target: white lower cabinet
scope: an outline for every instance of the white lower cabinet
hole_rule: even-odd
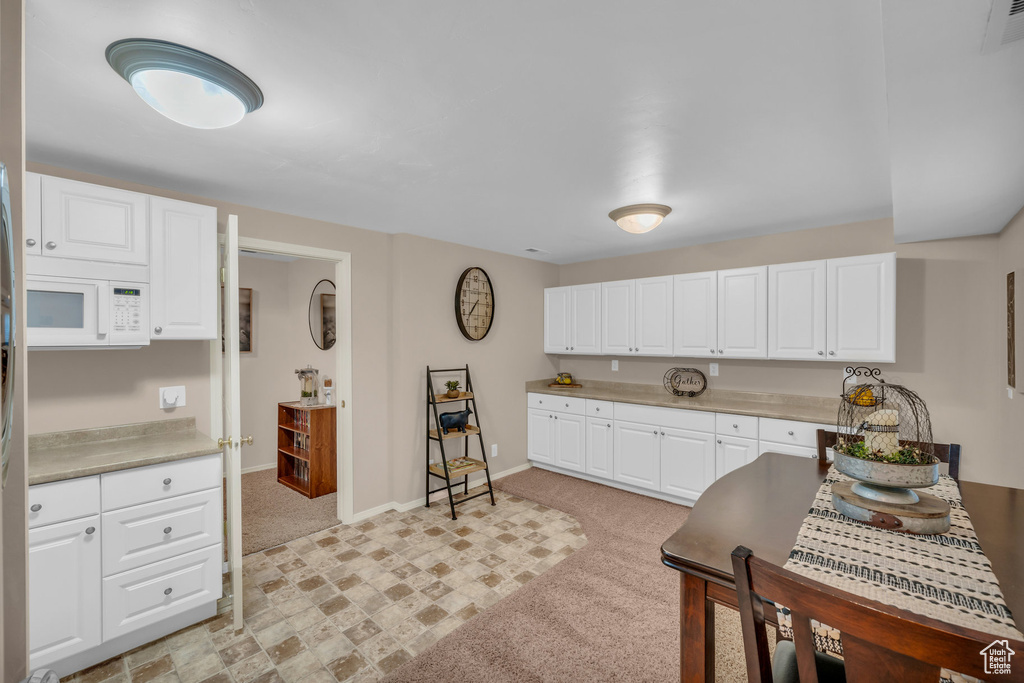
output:
[[[758,448],[758,440],[727,436],[718,436],[716,442],[716,478],[720,478],[726,474],[753,461],[759,455]]]
[[[99,587],[101,579],[101,547],[99,514],[71,521],[57,523],[29,530],[28,538],[29,561],[30,647],[31,668],[41,668],[59,660],[86,651],[101,643],[101,601]]]
[[[30,669],[52,668],[63,676],[105,660],[215,614],[221,591],[223,513],[220,454],[29,487],[29,574]],[[150,487],[142,485],[150,480],[158,482]]]
[[[585,418],[580,415],[563,413],[554,415],[554,434],[555,438],[554,461],[556,466],[567,469],[581,472],[585,471],[585,453],[586,449]]]
[[[528,459],[536,462],[554,464],[554,427],[553,414],[549,411],[537,409],[528,409]]]
[[[715,438],[714,434],[677,429],[666,428],[661,439],[661,492],[689,499],[696,500],[716,478],[716,463]]]
[[[660,429],[651,425],[619,421],[614,421],[614,442],[613,475],[614,481],[655,490],[660,490]]]
[[[590,475],[609,479],[613,478],[613,447],[614,439],[611,418],[588,417],[586,424],[586,449],[585,472]]]

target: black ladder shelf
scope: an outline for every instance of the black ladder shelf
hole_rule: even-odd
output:
[[[446,489],[453,521],[457,519],[456,505],[489,494],[492,507],[495,503],[480,424],[468,363],[464,368],[457,368],[433,370],[427,365],[426,464],[427,468],[426,485],[426,507],[430,507],[430,495]],[[471,407],[471,414],[476,424],[467,424],[464,432],[453,428],[446,431],[441,426],[438,404],[462,402],[467,408]],[[450,375],[454,373],[464,373],[464,383],[465,391],[461,391],[458,398],[448,398],[445,393],[436,394],[433,385],[432,374]],[[463,485],[463,493],[468,494],[469,475],[484,470],[487,482],[487,490],[472,496],[468,496],[456,502],[452,494],[453,479],[463,478],[463,482],[455,482],[454,486]],[[450,468],[445,449],[446,440],[466,438],[465,456],[458,465]],[[468,458],[470,438],[475,435],[478,439],[482,459]],[[430,445],[431,439],[439,444],[441,458],[438,464],[431,463]],[[445,485],[434,490],[430,489],[431,476],[444,480]]]

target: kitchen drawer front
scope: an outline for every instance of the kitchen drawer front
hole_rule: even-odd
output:
[[[758,417],[718,413],[716,416],[716,434],[752,439],[758,439]]]
[[[765,441],[815,448],[817,447],[817,430],[823,426],[815,423],[776,419],[762,418],[760,422],[759,431],[760,438]]]
[[[801,457],[817,459],[817,447],[812,448],[785,443],[769,442],[763,440],[759,442],[759,452],[762,454],[769,452],[779,453]]]
[[[221,542],[222,530],[222,508],[221,487],[204,491],[104,513],[102,517],[103,543],[103,575],[108,576],[163,560]]]
[[[586,399],[574,397],[530,393],[528,396],[528,406],[532,408],[572,414],[581,416],[586,414]]]
[[[30,529],[100,513],[100,485],[99,476],[91,476],[44,484],[30,486],[28,492],[28,525]]]
[[[682,409],[624,403],[615,403],[615,419],[677,429],[681,429],[711,433],[715,433],[715,413]]]
[[[215,601],[221,597],[222,547],[219,543],[207,548],[103,579],[103,636],[107,640],[130,633],[196,607]]]
[[[103,511],[108,511],[222,486],[221,454],[217,453],[193,458],[109,473],[101,475]]]
[[[586,415],[589,417],[599,417],[609,419],[614,419],[614,403],[609,401],[586,399]]]

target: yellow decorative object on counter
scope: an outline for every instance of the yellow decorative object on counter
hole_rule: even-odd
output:
[[[573,384],[573,379],[571,373],[559,373],[555,380],[557,384],[565,385],[569,385]]]
[[[848,400],[855,405],[864,406],[873,406],[877,404],[872,389],[869,387],[856,387],[848,392]]]

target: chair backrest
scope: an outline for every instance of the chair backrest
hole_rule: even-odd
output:
[[[749,683],[773,683],[764,615],[765,609],[775,609],[772,603],[783,604],[790,610],[800,683],[817,683],[814,636],[810,622],[812,618],[840,631],[846,677],[849,683],[896,681],[904,683],[938,683],[941,668],[985,679],[985,658],[980,653],[996,640],[992,635],[966,629],[914,614],[835,589],[754,557],[749,549],[739,545],[732,554]],[[1024,681],[1024,666],[1011,661],[1012,674],[997,676],[999,681]],[[1009,639],[1009,649],[1024,656],[1024,642]]]
[[[935,443],[930,445],[931,450],[941,462],[948,464],[948,475],[955,480],[959,482],[959,475],[961,448],[960,444],[941,444]],[[817,433],[818,460],[827,460],[827,449],[834,447],[839,436],[836,432],[819,429]],[[919,442],[900,442],[904,443],[917,443],[922,446]]]

